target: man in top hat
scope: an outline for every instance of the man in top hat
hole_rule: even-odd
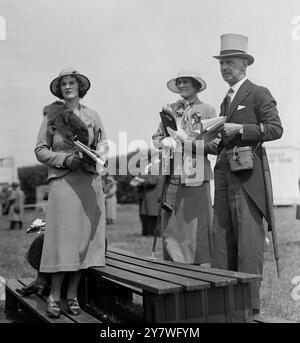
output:
[[[254,57],[247,53],[248,38],[239,34],[223,34],[221,38],[221,54],[213,57],[219,60],[221,73],[224,80],[229,85],[229,89],[221,105],[221,116],[226,116],[227,120],[221,133],[222,138],[218,146],[218,155],[215,167],[215,182],[214,215],[212,233],[212,267],[262,275],[263,269],[264,245],[265,235],[262,218],[267,216],[266,192],[263,175],[260,142],[276,140],[282,136],[283,130],[276,106],[276,101],[267,88],[253,84],[246,76],[246,68],[254,63]],[[228,159],[234,147],[252,147],[253,159],[253,169],[232,171],[228,163]],[[252,306],[254,314],[259,313],[259,292],[260,282],[252,283]]]

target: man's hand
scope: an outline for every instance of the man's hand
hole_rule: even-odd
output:
[[[230,123],[225,123],[223,128],[222,130],[222,134],[227,138],[233,138],[233,137],[241,132],[241,129],[243,129],[243,125],[242,124]]]

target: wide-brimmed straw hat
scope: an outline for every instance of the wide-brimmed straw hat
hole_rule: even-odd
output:
[[[179,93],[179,91],[176,85],[176,81],[178,78],[187,77],[192,78],[198,82],[200,86],[199,90],[196,92],[200,92],[207,88],[206,82],[203,79],[197,72],[193,71],[192,71],[183,70],[179,72],[175,78],[173,78],[167,82],[167,85],[168,89],[172,91],[172,92]]]
[[[73,68],[69,68],[62,70],[59,74],[59,76],[52,81],[50,85],[50,89],[52,93],[53,94],[57,97],[61,98],[60,83],[61,78],[65,76],[74,76],[78,77],[81,81],[84,87],[85,91],[85,93],[88,91],[91,85],[89,79],[85,76],[81,74],[76,70]]]
[[[248,65],[249,65],[253,64],[254,60],[253,56],[247,53],[248,41],[248,37],[245,36],[240,34],[228,33],[230,34],[225,34],[221,35],[221,48],[220,55],[216,56],[212,56],[215,58],[219,60],[228,57],[233,57],[247,59],[248,61]]]

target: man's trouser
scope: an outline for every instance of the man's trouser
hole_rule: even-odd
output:
[[[247,194],[237,176],[229,171],[228,165],[225,159],[225,154],[222,152],[218,157],[215,168],[215,186],[214,213],[212,233],[212,267],[242,272],[262,275],[263,267],[265,231],[262,222],[262,214],[254,203]],[[259,309],[260,305],[259,296],[260,281],[252,283],[252,305],[253,309]]]

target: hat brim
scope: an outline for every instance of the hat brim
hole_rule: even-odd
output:
[[[66,76],[71,76],[75,77],[75,76],[79,78],[84,86],[85,92],[86,93],[89,89],[91,85],[89,79],[85,76],[81,74],[77,73],[76,74],[72,73],[68,74],[66,74],[58,77],[53,80],[50,85],[50,90],[52,94],[59,98],[61,98],[61,92],[59,87],[59,83],[62,78]]]
[[[206,82],[202,79],[201,78],[189,75],[179,75],[181,76],[172,79],[167,82],[167,86],[169,90],[175,93],[180,93],[176,85],[176,81],[179,77],[180,78],[186,77],[191,78],[197,81],[201,86],[197,93],[201,92],[207,88]]]
[[[212,56],[215,58],[219,60],[226,58],[232,57],[246,59],[248,60],[248,65],[252,65],[254,62],[254,57],[246,53],[242,53],[236,52],[237,53],[233,53],[225,54],[217,56]]]

